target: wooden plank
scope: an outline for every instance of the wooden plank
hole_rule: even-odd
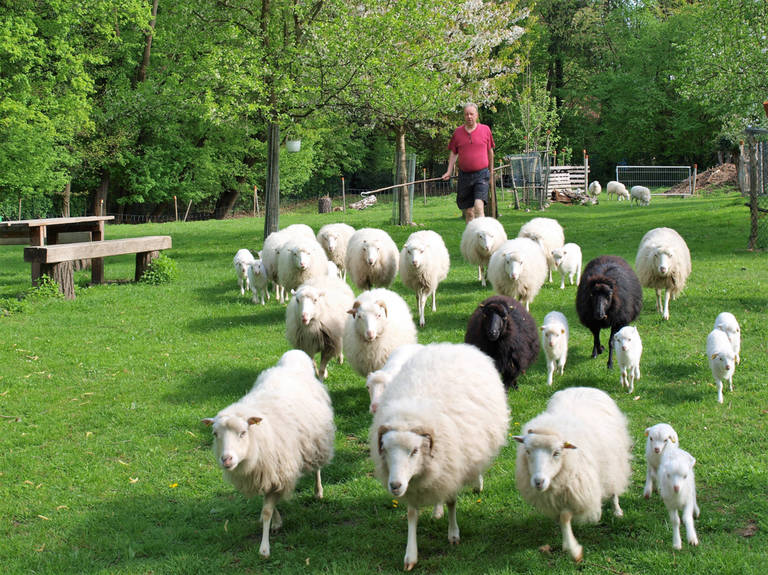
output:
[[[95,258],[143,252],[157,251],[172,248],[171,236],[147,236],[143,237],[65,244],[60,244],[45,246],[32,246],[24,249],[24,259],[28,262],[54,263],[78,259]]]
[[[0,222],[0,230],[13,229],[27,229],[31,227],[52,225],[100,222],[115,220],[112,214],[111,216],[93,216],[71,217],[43,218],[39,219],[7,221]]]

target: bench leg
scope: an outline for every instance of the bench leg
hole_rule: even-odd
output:
[[[74,300],[75,296],[73,272],[73,266],[71,261],[67,261],[53,264],[41,264],[41,273],[49,276],[52,280],[56,282],[59,287],[60,292],[64,295],[66,299]]]
[[[153,260],[159,256],[159,251],[153,251],[149,252],[140,252],[136,254],[135,281],[138,282]]]

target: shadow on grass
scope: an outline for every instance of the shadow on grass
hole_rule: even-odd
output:
[[[190,331],[197,333],[204,333],[236,327],[272,327],[279,325],[285,321],[285,307],[276,308],[276,307],[263,309],[259,306],[260,309],[253,313],[245,313],[237,315],[224,315],[216,317],[209,317],[196,319],[191,321],[186,324]]]

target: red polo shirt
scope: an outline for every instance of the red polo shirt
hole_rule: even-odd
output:
[[[475,129],[469,134],[464,125],[458,127],[454,132],[448,146],[449,149],[458,155],[458,161],[459,167],[462,172],[473,172],[489,167],[488,156],[488,150],[494,148],[495,146],[490,128],[486,125],[478,123]]]

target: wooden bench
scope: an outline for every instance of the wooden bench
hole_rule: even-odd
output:
[[[39,265],[40,275],[46,274],[57,282],[61,291],[67,299],[75,299],[72,263],[74,260],[89,259],[99,260],[104,257],[136,253],[135,281],[139,280],[153,259],[157,257],[161,251],[172,247],[171,236],[146,236],[142,237],[39,246],[31,246],[24,248],[24,261]],[[92,283],[97,284],[104,283],[104,273],[102,264],[92,267]],[[36,283],[40,276],[31,278]]]

